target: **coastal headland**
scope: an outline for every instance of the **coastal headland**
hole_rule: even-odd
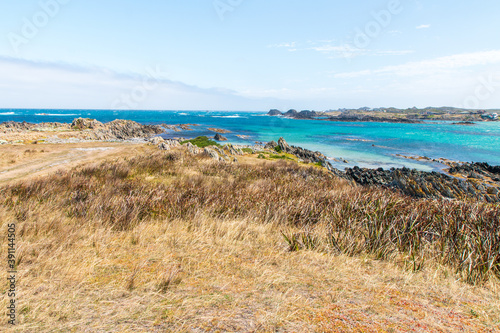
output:
[[[355,331],[369,332],[386,331],[495,331],[500,329],[500,238],[498,233],[500,210],[500,167],[482,163],[461,163],[442,159],[443,173],[401,169],[334,168],[324,154],[288,144],[283,136],[263,144],[239,145],[219,141],[226,129],[210,128],[215,137],[164,138],[161,134],[181,128],[188,133],[196,124],[144,125],[125,119],[104,123],[91,119],[79,118],[70,123],[1,123],[0,130],[0,216],[3,228],[15,224],[19,243],[17,266],[20,290],[17,328],[21,331],[68,331],[76,327],[88,327],[89,331],[298,331],[302,332]],[[7,256],[5,247],[0,248],[0,255]]]
[[[294,119],[323,120],[327,121],[350,122],[382,122],[405,123],[420,123],[426,120],[443,121],[455,121],[453,125],[472,125],[476,122],[489,121],[498,121],[498,114],[500,110],[482,110],[462,109],[450,107],[442,107],[440,108],[430,107],[422,109],[414,108],[403,109],[393,108],[371,108],[366,107],[357,109],[345,109],[322,111],[314,111],[306,110],[298,111],[292,108],[286,112],[282,112],[276,109],[271,109],[268,113],[269,116],[281,116]]]

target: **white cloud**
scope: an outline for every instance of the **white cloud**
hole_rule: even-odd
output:
[[[500,50],[492,50],[494,51],[489,51],[461,54],[442,57],[397,65],[383,67],[379,69],[370,69],[361,71],[340,73],[335,74],[334,78],[356,78],[366,76],[383,75],[413,76],[434,74],[440,71],[451,71],[467,67],[470,67],[479,65],[500,64]]]
[[[143,74],[133,74],[119,73],[103,68],[93,68],[60,63],[38,62],[15,58],[0,57],[0,86],[2,93],[2,107],[23,108],[80,108],[103,109],[125,108],[136,109],[201,109],[224,110],[230,109],[237,110],[245,109],[264,110],[273,102],[269,100],[247,98],[232,90],[217,88],[206,89],[167,79],[159,68],[145,69]],[[122,102],[124,96],[129,96],[137,96],[128,104]],[[153,75],[147,74],[149,70],[157,73]]]
[[[429,24],[423,24],[418,26],[417,25],[416,29],[427,29],[431,27],[431,25]]]

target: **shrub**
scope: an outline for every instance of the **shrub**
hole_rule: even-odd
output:
[[[284,154],[282,155],[270,155],[269,158],[274,159],[292,160],[294,160],[294,159]]]
[[[244,153],[251,154],[253,153],[253,150],[250,148],[243,148],[241,149]]]
[[[192,139],[181,142],[181,144],[184,144],[189,142],[196,146],[200,148],[204,148],[210,146],[214,146],[221,147],[218,143],[212,140],[205,136],[201,136],[194,139]]]

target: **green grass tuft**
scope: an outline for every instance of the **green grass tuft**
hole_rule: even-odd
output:
[[[201,136],[194,139],[188,140],[181,142],[181,144],[184,144],[189,142],[196,146],[200,148],[204,148],[210,146],[214,146],[221,147],[218,143],[212,140],[205,136]]]
[[[274,159],[290,160],[294,160],[294,159],[284,154],[282,155],[269,155],[269,158]]]
[[[250,148],[243,148],[241,149],[244,153],[251,154],[253,153],[253,150]]]

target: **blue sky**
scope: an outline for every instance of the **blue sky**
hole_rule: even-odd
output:
[[[469,1],[391,0],[387,1],[279,0],[192,0],[188,1],[76,0],[0,0],[0,108],[60,108],[214,110],[310,109],[321,110],[347,107],[378,106],[417,107],[450,105],[477,108],[500,108],[500,2],[492,0]]]

